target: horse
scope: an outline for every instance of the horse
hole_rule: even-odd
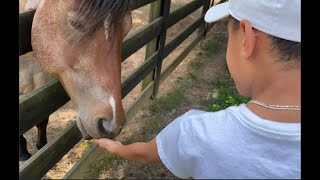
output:
[[[87,140],[94,138],[115,138],[120,132],[126,121],[122,104],[121,91],[121,49],[122,41],[129,32],[132,27],[131,4],[131,0],[42,0],[36,10],[33,21],[31,36],[31,43],[34,55],[41,66],[50,73],[55,74],[70,97],[77,105],[79,110],[79,114],[76,121],[83,138]]]

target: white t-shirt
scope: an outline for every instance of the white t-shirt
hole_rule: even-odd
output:
[[[208,112],[197,110],[191,110],[176,119],[172,122],[157,135],[156,140],[159,156],[166,167],[175,175],[181,178],[187,178],[204,179],[225,178],[229,179],[236,178],[262,178],[266,179],[275,178],[301,178],[301,123],[282,123],[263,119],[259,117],[247,108],[244,103],[239,106],[233,106],[217,112]]]

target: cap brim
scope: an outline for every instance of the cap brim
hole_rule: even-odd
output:
[[[207,23],[210,23],[215,22],[230,15],[229,11],[228,10],[229,5],[229,1],[211,7],[206,13],[204,19]]]

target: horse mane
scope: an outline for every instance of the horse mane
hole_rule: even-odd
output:
[[[111,32],[114,33],[114,29],[118,23],[123,21],[124,17],[131,11],[131,0],[75,0],[74,6],[72,11],[68,16],[68,23],[75,29],[69,37],[72,42],[78,44],[80,41],[83,46],[83,41],[87,41],[91,39],[94,34],[102,27],[106,26],[109,36]]]

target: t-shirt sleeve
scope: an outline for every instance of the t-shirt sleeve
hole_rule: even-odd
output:
[[[188,134],[186,131],[185,123],[188,123],[188,114],[191,114],[190,110],[189,112],[177,118],[173,121],[160,132],[156,137],[156,141],[159,155],[161,160],[168,169],[175,175],[180,178],[187,178],[191,177],[189,167],[190,163],[186,154],[185,149],[187,149],[190,144],[188,141]]]

